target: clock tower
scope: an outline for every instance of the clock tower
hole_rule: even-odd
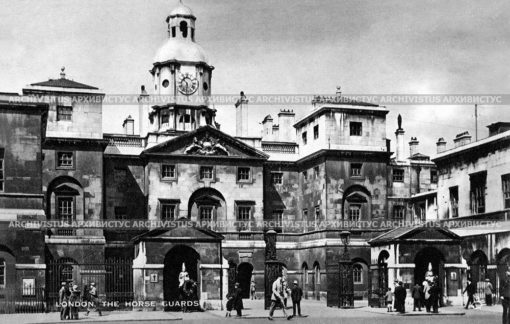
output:
[[[153,61],[153,66],[150,72],[153,77],[153,92],[156,98],[151,102],[158,102],[152,107],[149,117],[152,126],[149,128],[158,133],[171,133],[183,131],[189,131],[205,125],[215,126],[215,109],[209,108],[209,100],[211,92],[211,78],[214,67],[209,64],[206,54],[202,47],[195,42],[196,31],[195,26],[196,18],[190,8],[186,6],[180,1],[177,7],[172,10],[166,21],[168,28],[168,38],[157,51]]]

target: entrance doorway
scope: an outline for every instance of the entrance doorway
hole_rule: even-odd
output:
[[[179,311],[182,310],[181,306],[175,306],[175,301],[182,301],[181,291],[179,288],[179,276],[183,269],[183,263],[185,266],[185,271],[187,272],[190,279],[197,283],[197,296],[199,296],[200,289],[199,284],[199,266],[200,256],[193,248],[183,245],[177,245],[168,251],[165,257],[164,264],[163,278],[164,300],[170,304],[165,310]]]
[[[415,261],[414,278],[414,282],[420,284],[425,280],[425,276],[428,270],[429,264],[431,264],[433,274],[438,277],[438,281],[441,288],[442,288],[444,280],[444,257],[442,253],[436,248],[432,247],[426,247],[421,250],[416,254]]]
[[[244,262],[244,263],[239,264],[238,268],[237,269],[237,281],[239,282],[242,293],[242,298],[250,298],[250,288],[253,269],[253,266],[249,263]]]

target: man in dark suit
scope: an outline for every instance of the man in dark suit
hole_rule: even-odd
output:
[[[505,274],[505,276],[501,284],[500,297],[501,295],[501,303],[503,307],[502,322],[502,324],[510,324],[510,266],[509,266]]]
[[[294,279],[293,286],[293,287],[291,291],[291,297],[293,305],[293,316],[296,316],[296,307],[298,312],[298,316],[302,317],[301,313],[300,302],[302,298],[303,292],[301,288],[300,286],[299,288],[298,281]]]
[[[421,303],[422,297],[422,292],[423,292],[422,288],[417,281],[412,289],[411,294],[413,298],[414,302],[413,307],[413,311],[416,311],[416,308],[418,308],[418,311],[421,311],[421,307],[422,307]]]
[[[470,281],[472,280],[468,280],[467,283],[466,287],[463,292],[464,293],[462,294],[467,293],[468,297],[468,300],[465,306],[465,310],[466,308],[467,310],[470,303],[473,304],[474,308],[476,308],[475,304],[474,303],[474,295],[476,292],[476,286]]]
[[[395,288],[395,293],[394,291],[395,297],[395,306],[396,310],[400,313],[405,313],[405,299],[407,294],[406,290],[403,286],[403,282],[400,281]]]

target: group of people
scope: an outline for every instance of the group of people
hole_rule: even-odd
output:
[[[280,275],[272,284],[272,290],[270,310],[268,319],[272,321],[274,312],[277,308],[281,308],[285,317],[289,320],[297,315],[301,317],[301,310],[300,303],[303,296],[302,288],[300,288],[297,280],[293,280],[293,287],[289,289],[286,279]],[[242,317],[242,309],[244,308],[242,298],[242,290],[239,283],[237,282],[233,291],[227,295],[227,300],[226,309],[227,307],[226,317],[231,317],[232,310],[236,310],[236,317]],[[293,306],[293,315],[288,315],[286,311],[287,305],[287,301],[289,294],[291,298]],[[251,299],[255,299],[255,284],[252,280],[250,287]]]
[[[423,306],[425,306],[427,312],[438,313],[439,303],[441,295],[441,288],[440,290],[437,276],[424,280],[421,286],[418,282],[411,288],[411,295],[413,299],[413,311],[421,311]],[[388,312],[392,312],[393,308],[400,313],[405,313],[405,302],[407,295],[407,291],[402,281],[396,281],[393,293],[389,287],[385,295]]]
[[[84,292],[82,296],[81,292],[78,286],[71,282],[67,283],[62,281],[61,285],[61,289],[59,291],[59,296],[60,318],[62,320],[75,320],[79,319],[79,306],[81,302],[90,302],[94,304],[96,310],[100,316],[102,315],[101,311],[98,307],[99,302],[97,290],[95,283],[91,283],[90,286],[86,285],[84,287]],[[90,311],[90,307],[87,307],[86,316],[88,316]]]

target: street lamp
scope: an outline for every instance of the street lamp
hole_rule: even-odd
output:
[[[350,231],[341,231],[340,236],[341,240],[344,246],[344,251],[340,259],[339,264],[339,306],[341,308],[350,308],[354,306],[354,296],[353,273],[353,265],[350,258],[348,250],[348,246],[350,242]]]

